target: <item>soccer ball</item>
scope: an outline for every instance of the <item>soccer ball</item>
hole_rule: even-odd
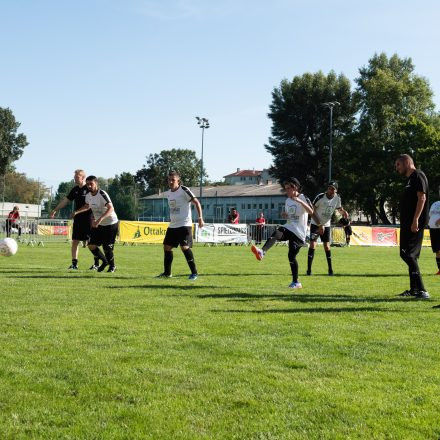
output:
[[[0,240],[0,255],[6,256],[8,257],[13,255],[17,252],[18,246],[16,241],[12,238],[7,238]]]

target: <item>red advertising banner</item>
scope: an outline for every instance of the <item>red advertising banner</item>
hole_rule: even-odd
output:
[[[69,227],[67,226],[53,226],[53,235],[69,235]]]
[[[397,233],[395,228],[377,227],[372,227],[372,244],[378,246],[397,246],[398,243],[397,238]]]

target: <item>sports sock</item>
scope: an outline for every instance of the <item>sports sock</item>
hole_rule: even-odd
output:
[[[77,266],[78,262],[78,259],[72,259],[72,264],[73,266]]]
[[[436,261],[438,269],[440,270],[440,258],[438,257],[436,257]]]
[[[309,247],[308,252],[308,266],[307,271],[310,272],[311,272],[312,265],[314,257],[315,249]]]
[[[191,249],[189,248],[183,251],[183,252],[187,261],[187,262],[192,274],[197,274],[197,271],[196,266],[194,261],[194,257]]]
[[[276,230],[266,242],[262,248],[263,252],[265,253],[278,241],[280,241],[283,236],[283,235],[282,231],[278,230]]]
[[[109,265],[112,267],[115,266],[113,248],[113,246],[112,245],[106,246],[108,245],[104,246],[104,250],[105,256]]]
[[[332,267],[331,250],[325,251],[327,260],[328,267],[328,271],[331,272],[333,271]]]
[[[98,259],[98,263],[100,259],[102,262],[108,264],[108,262],[105,256],[97,246],[95,249],[91,250],[92,254]]]
[[[171,269],[173,258],[173,251],[164,251],[164,274],[169,275],[171,275]]]

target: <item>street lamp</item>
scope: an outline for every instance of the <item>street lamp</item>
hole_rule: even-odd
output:
[[[204,137],[204,132],[206,128],[207,130],[210,126],[208,119],[204,118],[199,118],[201,117],[196,116],[197,123],[202,130],[202,135],[201,154],[201,158],[200,179],[200,203],[202,203],[202,195],[203,175],[203,157]]]
[[[339,105],[341,104],[337,101],[330,101],[332,102],[328,102],[321,104],[324,106],[330,109],[330,132],[329,153],[329,159],[328,181],[329,183],[332,179],[332,137],[333,127],[332,129],[333,121],[333,110],[334,106]]]

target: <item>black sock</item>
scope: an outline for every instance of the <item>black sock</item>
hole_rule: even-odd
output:
[[[194,261],[194,257],[191,249],[189,248],[183,251],[183,252],[187,261],[187,262],[192,274],[197,274],[197,271],[196,266]]]
[[[78,262],[78,259],[72,259],[72,264],[73,266],[77,266]]]
[[[171,269],[173,258],[173,251],[164,251],[164,274],[167,275],[171,275]]]
[[[94,264],[95,266],[99,266],[99,258],[95,256],[94,260]]]
[[[103,263],[108,264],[108,263],[105,256],[104,255],[98,247],[94,248],[96,249],[91,250],[92,254],[98,259],[98,264],[100,259]]]
[[[309,247],[308,254],[308,266],[307,271],[311,273],[311,270],[314,257],[315,249]]]
[[[277,229],[266,242],[262,248],[263,252],[266,253],[276,242],[281,240],[283,237],[283,233],[281,230]]]
[[[113,249],[113,245],[107,245],[104,247],[104,251],[106,259],[108,263],[111,267],[113,267],[115,266]]]
[[[325,251],[328,265],[328,271],[331,272],[333,271],[332,266],[331,252],[330,250],[326,251],[328,250]]]
[[[440,257],[436,257],[436,261],[438,269],[440,270]]]

